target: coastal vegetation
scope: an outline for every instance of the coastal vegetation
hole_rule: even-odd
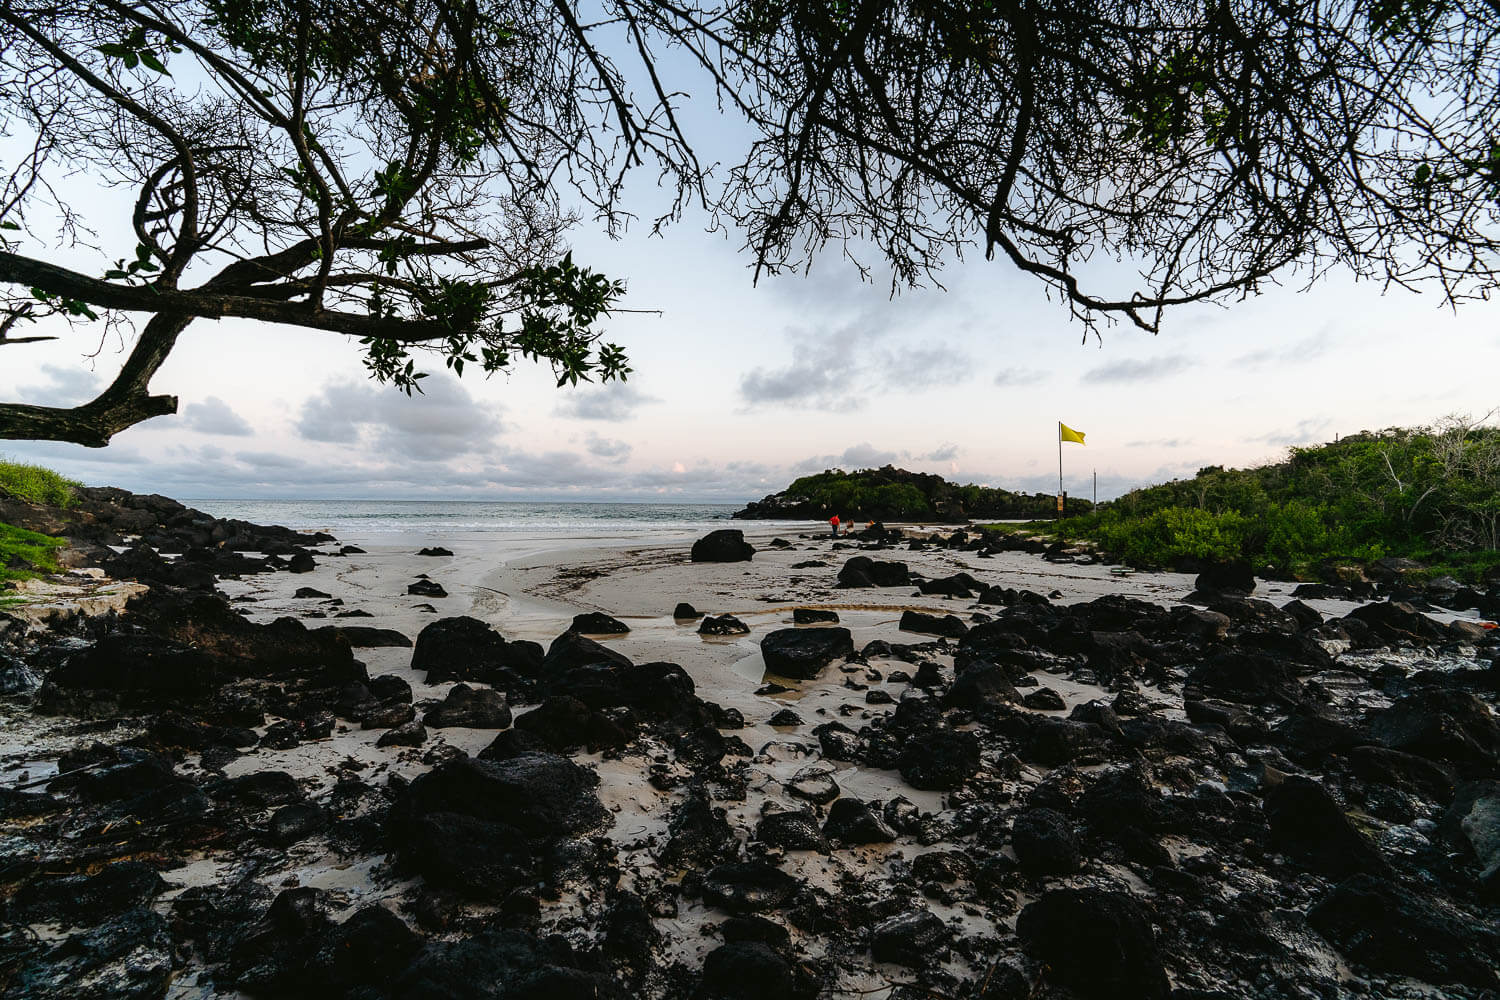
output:
[[[150,381],[198,319],[238,318],[357,340],[371,376],[410,393],[421,387],[423,355],[457,373],[506,371],[522,360],[550,364],[559,384],[627,375],[624,351],[603,339],[603,323],[620,310],[624,284],[573,260],[566,236],[587,215],[611,236],[638,214],[658,229],[690,207],[741,238],[756,274],[806,271],[816,255],[846,253],[867,276],[883,268],[897,285],[920,285],[975,245],[1044,285],[1089,332],[1117,319],[1154,332],[1173,306],[1249,295],[1290,270],[1320,277],[1335,265],[1408,288],[1431,286],[1448,302],[1488,297],[1500,283],[1493,209],[1500,182],[1500,7],[1482,0],[1207,5],[1160,0],[1065,4],[619,0],[600,18],[580,4],[448,0],[392,5],[187,0],[59,5],[21,0],[0,5],[0,116],[16,149],[0,174],[0,348],[59,338],[72,325],[135,334],[115,381],[80,407],[0,404],[0,437],[104,445],[123,428],[177,411],[176,396],[152,393]],[[706,107],[732,117],[729,126],[695,138],[688,129]],[[745,135],[744,148],[720,150],[723,135]],[[660,183],[630,184],[633,169]]]
[[[73,505],[76,500],[74,489],[78,484],[45,467],[0,459],[0,498],[8,496],[28,503],[49,505],[65,509]]]
[[[1198,561],[1240,559],[1291,577],[1315,576],[1332,565],[1364,563],[1388,557],[1410,558],[1426,565],[1425,575],[1449,574],[1472,580],[1500,563],[1500,428],[1451,417],[1433,426],[1356,433],[1329,444],[1291,448],[1285,460],[1247,469],[1204,468],[1193,477],[1133,491],[1087,515],[1034,526],[1058,538],[1091,542],[1118,559],[1143,568],[1189,565]]]
[[[834,469],[796,479],[783,491],[751,504],[734,516],[742,518],[767,518],[822,519],[836,514],[846,519],[963,521],[969,518],[1032,519],[1050,516],[1056,509],[1056,498],[1051,494],[1028,494],[972,484],[960,485],[933,474],[914,473],[888,465],[881,468],[849,471]],[[1069,499],[1070,508],[1085,512],[1092,511],[1092,503]]]
[[[65,540],[0,523],[0,582],[26,579],[42,573],[58,573],[57,551],[66,544]]]
[[[57,551],[67,543],[62,539],[19,528],[0,520],[0,582],[12,581],[58,571]],[[77,484],[52,470],[38,465],[0,460],[0,501],[7,499],[67,509],[77,501],[74,489]]]

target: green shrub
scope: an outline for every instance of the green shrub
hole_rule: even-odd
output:
[[[0,581],[22,580],[42,573],[58,573],[57,550],[66,544],[65,540],[29,531],[0,522]]]
[[[1428,562],[1433,576],[1441,572],[1471,580],[1500,562],[1500,430],[1452,417],[1436,426],[1360,433],[1330,444],[1290,449],[1285,461],[1247,469],[1203,468],[1194,477],[1133,491],[1092,514],[1042,527],[1059,537],[1090,541],[1141,567],[1165,566],[1183,558],[1244,558],[1291,575],[1306,575],[1323,562],[1363,562],[1394,554]]]
[[[41,466],[0,460],[0,495],[8,495],[27,502],[67,508],[77,502],[74,490],[79,484]]]

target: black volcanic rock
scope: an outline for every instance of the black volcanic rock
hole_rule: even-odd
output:
[[[846,588],[890,587],[910,586],[910,573],[905,563],[890,561],[878,561],[866,556],[855,556],[846,561],[838,575],[838,586]]]
[[[1126,997],[1136,1000],[1166,1000],[1171,991],[1151,924],[1146,912],[1134,898],[1124,893],[1091,889],[1059,889],[1048,892],[1022,910],[1015,927],[1028,952],[1050,968],[1051,978],[1087,1000],[1115,1000]]]
[[[1080,863],[1079,843],[1071,822],[1067,817],[1050,808],[1033,808],[1017,814],[1012,823],[1012,845],[1021,868],[1032,875],[1063,875],[1076,871]]]
[[[527,642],[507,642],[503,636],[486,623],[467,615],[440,619],[425,626],[418,635],[413,651],[411,669],[426,672],[426,683],[433,684],[451,680],[478,681],[511,690],[516,688],[515,680],[536,678],[542,668],[542,651],[538,644]]]
[[[837,624],[840,620],[836,611],[800,607],[793,610],[793,623],[798,624],[813,624],[824,623]]]
[[[728,614],[719,616],[705,615],[697,631],[700,635],[719,636],[728,636],[748,634],[751,630],[740,619]]]
[[[1196,591],[1206,594],[1250,594],[1256,587],[1253,570],[1249,563],[1242,560],[1232,560],[1225,562],[1213,563],[1203,567],[1195,582]]]
[[[922,968],[940,961],[951,941],[951,931],[942,920],[928,910],[917,910],[893,916],[877,925],[871,933],[872,955],[877,962],[887,962],[913,968]]]
[[[702,613],[697,610],[694,606],[686,602],[681,602],[674,607],[673,618],[680,621],[695,620],[702,617]]]
[[[705,901],[730,913],[740,915],[780,908],[792,900],[799,887],[798,880],[765,861],[727,862],[704,873],[700,888]]]
[[[738,529],[718,529],[697,540],[693,545],[691,551],[691,562],[734,562],[751,560],[755,550],[745,539],[743,531]]]
[[[413,596],[444,598],[448,596],[447,592],[440,584],[428,579],[419,579],[408,586],[406,593]]]
[[[1307,912],[1308,923],[1352,961],[1383,972],[1415,977],[1436,984],[1456,982],[1479,989],[1493,989],[1500,984],[1495,968],[1500,956],[1500,943],[1493,928],[1479,925],[1423,897],[1421,890],[1370,874],[1358,874],[1332,889]]]
[[[1390,869],[1378,850],[1350,821],[1343,809],[1317,780],[1294,774],[1283,778],[1267,792],[1264,803],[1265,814],[1275,845],[1314,871],[1334,877],[1342,877],[1359,873],[1389,875]]]
[[[852,634],[849,629],[841,627],[821,627],[807,629],[791,628],[775,630],[761,640],[762,657],[768,670],[786,677],[805,679],[815,678],[829,663],[853,654]]]
[[[477,729],[503,729],[511,724],[512,714],[503,694],[488,688],[472,688],[460,682],[451,688],[443,703],[427,712],[423,719],[424,725],[435,728],[458,727]]]
[[[599,663],[611,664],[624,667],[630,666],[631,662],[626,656],[576,632],[568,631],[556,638],[549,647],[541,665],[542,674],[550,676],[579,667]]]
[[[1371,714],[1370,729],[1377,741],[1387,747],[1475,771],[1493,770],[1500,754],[1500,726],[1489,706],[1469,692],[1446,689],[1429,689],[1400,697],[1389,707]]]
[[[595,634],[614,635],[625,634],[630,631],[629,627],[617,619],[607,614],[600,612],[589,612],[575,616],[570,627],[570,631],[586,635]]]
[[[902,615],[898,626],[900,630],[936,635],[952,638],[962,638],[969,630],[968,625],[954,615],[938,616],[908,609]]]

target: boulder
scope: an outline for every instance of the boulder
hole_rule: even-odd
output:
[[[1195,582],[1195,587],[1201,594],[1240,594],[1247,595],[1254,591],[1256,585],[1252,567],[1245,560],[1232,560],[1230,561],[1213,563],[1203,567]]]
[[[581,835],[607,825],[611,817],[597,797],[598,776],[593,771],[552,753],[527,753],[500,762],[463,758],[446,763],[416,778],[399,797],[392,813],[398,830],[423,817],[438,813],[451,813],[508,824],[525,836],[542,838]]]
[[[607,614],[600,612],[590,612],[575,616],[569,630],[581,634],[589,634],[616,635],[625,634],[630,631],[629,627],[617,619]]]
[[[901,913],[876,924],[870,934],[870,953],[878,963],[890,963],[910,969],[924,969],[943,960],[953,936],[947,925],[929,910],[913,910],[908,913]]]
[[[896,964],[911,968],[923,968],[936,963],[944,957],[951,940],[951,931],[942,920],[928,910],[916,910],[891,917],[874,926],[871,939],[872,954],[875,961]]]
[[[1375,739],[1386,747],[1454,765],[1462,770],[1473,772],[1490,771],[1495,767],[1500,750],[1500,726],[1490,708],[1472,693],[1450,689],[1427,689],[1403,696],[1385,709],[1372,713],[1369,729]]]
[[[697,1000],[788,1000],[799,995],[798,978],[791,964],[767,944],[759,941],[733,941],[716,948],[705,957]]]
[[[1311,778],[1297,775],[1283,777],[1266,792],[1264,809],[1274,845],[1316,872],[1337,878],[1364,873],[1390,877],[1390,869],[1378,850],[1352,823],[1342,808],[1321,784]]]
[[[740,915],[781,908],[791,901],[798,891],[799,884],[796,878],[763,861],[723,863],[706,872],[701,880],[700,889],[705,901],[730,913]]]
[[[991,710],[1017,702],[1021,697],[1011,680],[1008,672],[995,664],[982,661],[971,661],[957,677],[943,698],[946,705],[976,712]]]
[[[343,626],[331,625],[313,629],[313,633],[328,633],[343,639],[353,648],[413,648],[413,641],[403,633],[397,630],[364,626]]]
[[[446,598],[449,593],[438,583],[429,579],[420,579],[408,585],[406,592],[408,595],[435,598]]]
[[[1055,889],[1022,909],[1015,928],[1027,951],[1050,968],[1050,978],[1088,1000],[1113,1000],[1127,996],[1136,1000],[1167,1000],[1171,991],[1147,911],[1131,896],[1122,892],[1087,889]]]
[[[834,777],[835,769],[831,763],[821,761],[799,769],[786,784],[787,791],[790,795],[817,804],[827,804],[840,796],[840,789]]]
[[[413,652],[411,666],[413,670],[425,671],[427,683],[434,684],[451,680],[478,681],[518,693],[527,682],[540,674],[543,656],[539,644],[524,641],[508,642],[501,634],[486,623],[467,615],[439,619],[425,626],[418,635]]]
[[[1500,982],[1496,975],[1497,941],[1495,931],[1427,899],[1419,889],[1372,874],[1356,874],[1332,889],[1307,912],[1308,923],[1353,962],[1381,972],[1409,976],[1437,985],[1458,983],[1478,989],[1494,989]]]
[[[838,799],[830,806],[828,818],[822,830],[828,838],[845,844],[856,845],[894,842],[897,835],[880,814],[867,803],[846,796]]]
[[[757,840],[768,845],[794,851],[815,851],[826,855],[830,850],[828,840],[819,826],[816,818],[811,813],[802,811],[767,812],[757,823],[755,834]]]
[[[414,747],[421,746],[427,740],[427,732],[422,723],[413,719],[412,721],[392,729],[380,736],[376,743],[377,747],[400,746],[407,746]]]
[[[849,559],[840,570],[838,576],[838,586],[845,588],[857,588],[910,586],[911,582],[909,570],[905,563],[892,561],[877,561],[865,556],[856,556]]]
[[[718,616],[704,616],[698,630],[698,634],[712,636],[728,636],[748,634],[751,630],[740,619],[728,614]]]
[[[695,620],[702,617],[702,613],[698,611],[690,603],[682,602],[675,607],[673,614],[674,619],[679,620]]]
[[[840,621],[837,612],[829,610],[799,607],[793,610],[793,624],[816,624],[823,623],[836,624]]]
[[[745,540],[743,531],[738,529],[718,529],[694,542],[691,551],[691,562],[727,562],[748,561],[752,559],[755,549]]]
[[[763,659],[768,670],[781,676],[800,679],[814,679],[830,662],[853,655],[852,633],[845,627],[821,627],[806,629],[792,628],[775,630],[764,637],[760,644]]]
[[[425,725],[435,728],[458,727],[477,729],[503,729],[511,724],[512,714],[504,695],[489,688],[472,688],[460,682],[451,688],[442,704],[429,710],[422,719]]]
[[[541,672],[549,677],[580,667],[596,664],[605,664],[628,668],[632,665],[628,657],[598,642],[568,630],[551,643],[541,664]]]
[[[417,555],[424,557],[450,557],[455,554],[445,547],[439,546],[432,546],[420,549]]]
[[[1033,875],[1065,875],[1076,871],[1080,864],[1079,843],[1071,822],[1067,817],[1050,808],[1032,808],[1017,814],[1012,823],[1012,846],[1022,870]]]
[[[1471,851],[1478,863],[1480,884],[1493,896],[1500,896],[1500,780],[1470,781],[1461,785],[1443,817],[1440,828],[1448,840]]]
[[[977,772],[980,762],[979,738],[972,732],[960,732],[945,728],[936,728],[907,737],[897,762],[897,768],[908,783],[917,789],[946,791],[956,788]]]
[[[908,609],[902,615],[898,626],[900,630],[937,635],[952,638],[961,638],[969,632],[969,626],[955,615],[938,616]]]

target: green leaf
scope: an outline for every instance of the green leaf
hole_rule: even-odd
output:
[[[150,50],[142,50],[140,53],[140,59],[147,67],[161,74],[171,76],[164,65],[156,55]]]

